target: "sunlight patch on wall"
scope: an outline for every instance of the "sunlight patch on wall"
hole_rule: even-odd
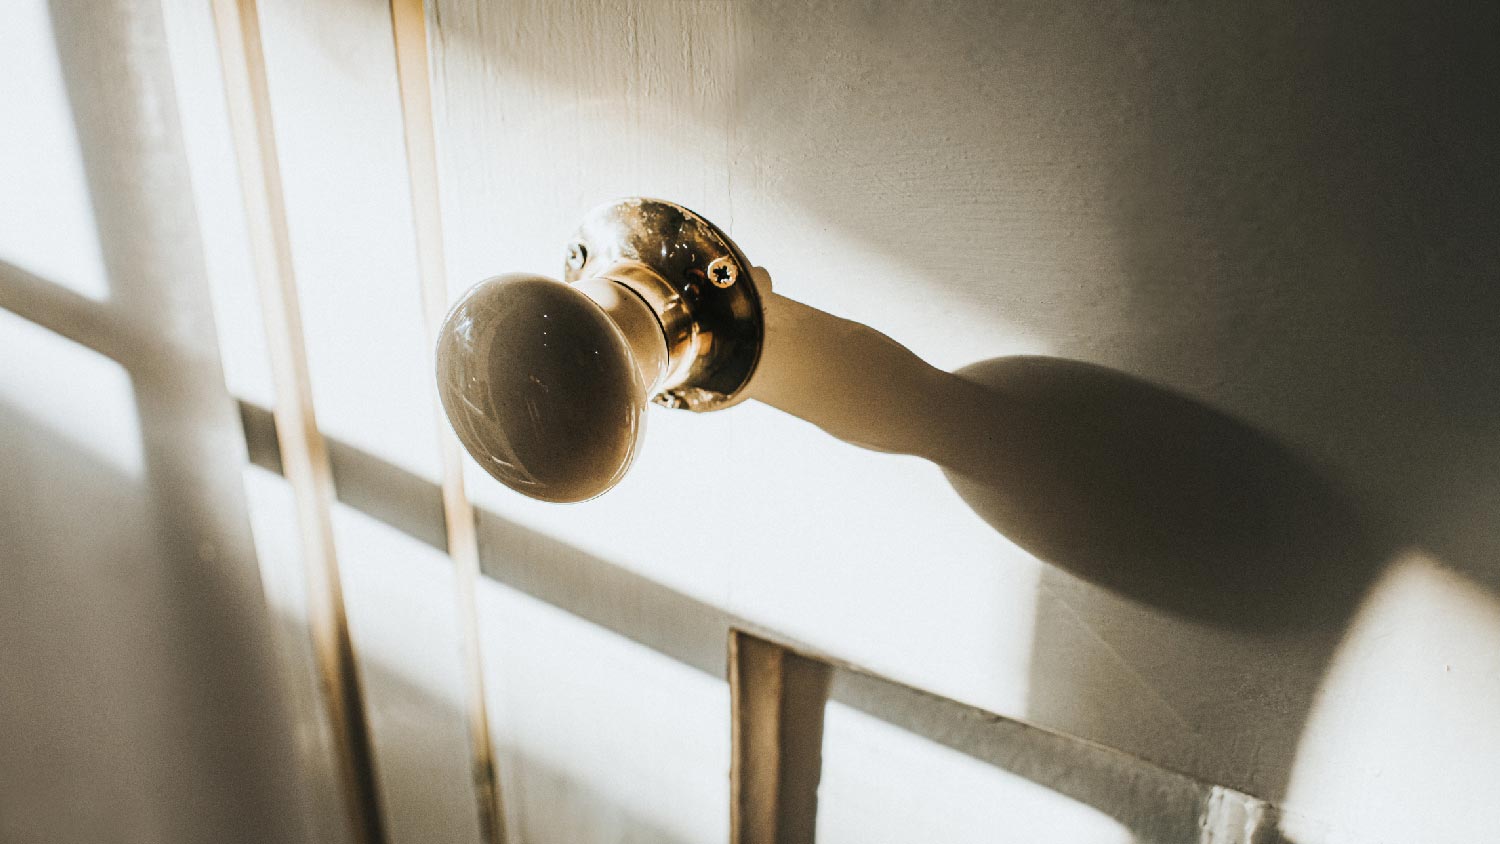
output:
[[[360,3],[291,4],[264,3],[267,71],[313,397],[321,433],[430,479],[439,477],[432,405],[432,359],[422,319],[388,9]]]
[[[129,479],[142,479],[145,470],[140,423],[130,376],[120,364],[0,308],[0,359],[7,362],[0,370],[0,401],[19,407],[60,436]]]
[[[1126,827],[1095,809],[1007,771],[989,765],[833,701],[827,707],[824,741],[824,766],[819,799],[818,840],[827,844],[879,844],[916,841],[971,842],[1026,842],[1030,844],[1123,844],[1132,840]]]
[[[344,504],[334,508],[333,521],[351,633],[361,660],[361,673],[385,812],[393,841],[463,844],[479,840],[464,714],[464,694],[452,567],[445,554]]]
[[[518,841],[640,840],[673,843],[721,840],[728,827],[729,704],[727,683],[522,593],[489,580],[482,582],[479,595],[487,674],[502,777]],[[669,629],[674,620],[662,617],[660,624]]]
[[[226,385],[231,394],[268,408],[274,404],[274,391],[265,334],[253,272],[244,203],[229,124],[220,57],[211,14],[211,4],[192,0],[163,0],[163,20],[173,72],[174,89],[181,119],[182,141],[191,180],[193,198]]]
[[[1335,657],[1299,749],[1286,804],[1290,816],[1283,826],[1295,840],[1324,841],[1324,826],[1366,836],[1365,840],[1453,842],[1489,839],[1500,826],[1500,805],[1494,791],[1500,780],[1500,600],[1422,551],[1409,551],[1378,581]]]
[[[79,143],[59,62],[45,0],[8,0],[4,25],[0,27],[0,110],[6,116],[0,122],[0,246],[0,262],[10,262],[31,273],[101,302],[108,297],[108,281],[99,247]]]

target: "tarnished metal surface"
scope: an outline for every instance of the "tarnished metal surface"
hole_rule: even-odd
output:
[[[659,404],[701,412],[727,407],[745,399],[744,390],[759,362],[764,332],[762,305],[749,275],[750,262],[722,230],[690,210],[670,202],[646,198],[628,198],[596,207],[585,217],[570,247],[564,278],[570,283],[624,264],[642,264],[662,280],[675,297],[641,286],[637,277],[616,278],[644,296],[662,318],[674,359],[670,375],[652,400]],[[661,311],[663,302],[686,311],[687,320],[673,320],[671,311]]]

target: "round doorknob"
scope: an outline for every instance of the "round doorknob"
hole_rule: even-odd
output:
[[[648,402],[699,412],[725,408],[744,398],[744,389],[759,360],[764,328],[761,307],[744,255],[717,227],[683,207],[657,200],[628,199],[598,207],[588,214],[567,251],[566,282],[527,274],[505,274],[476,284],[453,306],[439,333],[436,357],[438,392],[449,420],[465,449],[493,477],[518,492],[548,502],[573,502],[591,499],[616,485],[632,463],[642,439]]]

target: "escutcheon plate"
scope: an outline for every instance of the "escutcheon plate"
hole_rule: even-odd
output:
[[[623,263],[641,263],[657,274],[678,296],[688,312],[696,352],[680,374],[669,380],[651,400],[665,406],[703,412],[731,406],[746,398],[744,391],[759,362],[764,335],[764,310],[750,273],[751,264],[729,237],[715,225],[685,207],[662,200],[633,197],[598,206],[585,216],[569,248],[564,277],[569,284],[605,272]]]

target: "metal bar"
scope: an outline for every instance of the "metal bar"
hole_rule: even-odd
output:
[[[256,0],[213,0],[212,8],[219,41],[231,130],[236,150],[256,278],[266,330],[276,398],[274,418],[283,472],[294,494],[308,589],[311,636],[334,741],[347,815],[354,838],[364,844],[383,844],[385,837],[374,758],[359,677],[358,662],[348,627],[330,516],[335,494],[327,448],[316,422],[274,130]]]
[[[474,511],[465,491],[460,445],[446,424],[435,389],[429,393],[439,442],[442,471],[441,490],[448,552],[454,562],[457,610],[461,630],[466,688],[466,706],[471,748],[471,768],[482,840],[491,844],[503,844],[507,839],[504,806],[488,716],[481,637],[478,624],[477,593],[480,574]],[[446,274],[425,8],[423,0],[391,0],[390,4],[423,312],[429,349],[434,348],[447,303]]]

